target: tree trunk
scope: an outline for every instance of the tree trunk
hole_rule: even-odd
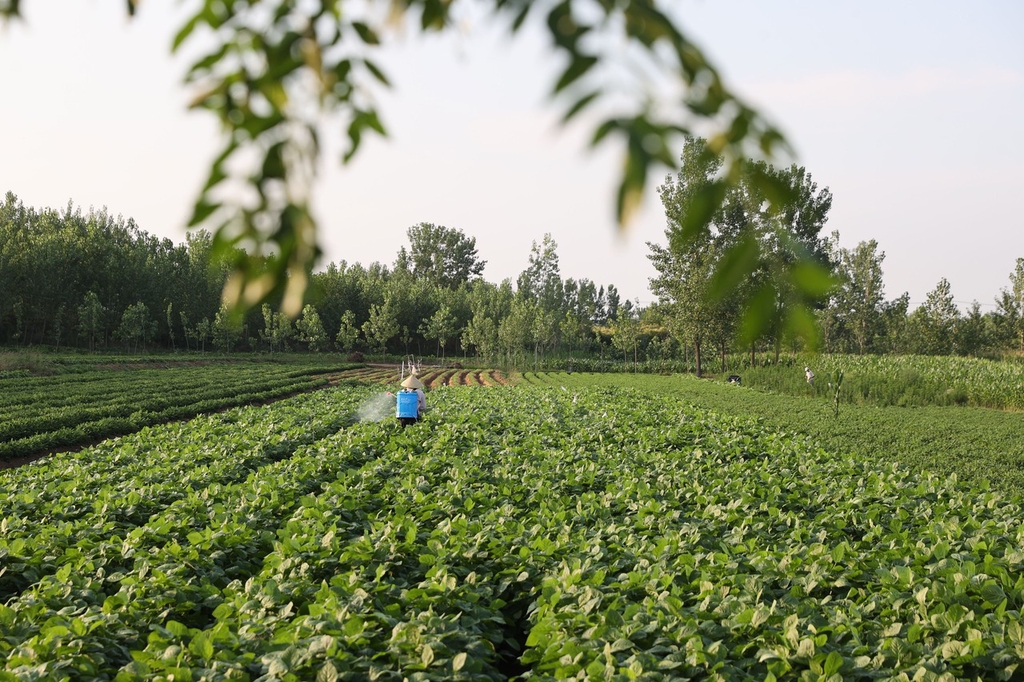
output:
[[[698,378],[702,375],[701,354],[701,344],[699,340],[694,340],[695,354],[695,374]]]

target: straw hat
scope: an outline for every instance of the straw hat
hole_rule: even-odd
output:
[[[403,388],[418,389],[422,389],[423,385],[421,381],[417,378],[415,374],[411,374],[400,384]]]

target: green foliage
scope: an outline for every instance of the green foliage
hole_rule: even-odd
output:
[[[57,371],[56,367],[39,353],[35,352],[0,352],[0,378],[6,378],[16,376],[45,375],[53,374]]]
[[[926,473],[950,476],[1014,493],[1024,493],[1024,472],[1019,465],[1024,459],[1024,442],[1020,438],[1020,413],[968,407],[898,407],[880,408],[874,405],[850,405],[845,407],[842,420],[830,419],[820,397],[813,394],[787,395],[748,388],[749,369],[744,369],[742,387],[680,375],[667,376],[622,374],[541,374],[543,384],[567,387],[624,387],[659,393],[663,399],[675,399],[719,413],[742,416],[757,415],[765,429],[809,435],[828,452],[852,453],[863,460],[886,465],[897,462]],[[854,370],[846,364],[844,387],[848,387],[854,377]],[[804,386],[802,364],[790,369]],[[848,356],[844,363],[859,357]]]
[[[912,351],[924,355],[948,355],[954,353],[954,337],[956,328],[960,319],[960,312],[956,305],[948,280],[942,278],[933,290],[928,293],[924,304],[913,312],[909,320],[913,332],[912,336],[913,340]]]
[[[639,321],[634,315],[620,314],[612,325],[612,342],[616,349],[622,352],[624,363],[629,364],[629,355],[632,354],[634,372],[636,370],[637,358],[637,346],[640,333],[640,326]]]
[[[819,235],[831,206],[831,195],[827,188],[819,189],[802,166],[779,170],[763,162],[749,164],[731,185],[721,182],[722,160],[712,152],[707,141],[690,137],[683,148],[680,172],[659,189],[668,222],[666,230],[667,246],[652,244],[650,258],[658,273],[650,285],[670,317],[669,326],[680,341],[693,344],[699,372],[704,344],[729,345],[739,332],[746,343],[768,336],[778,345],[783,338],[801,337],[813,347],[819,336],[810,310],[826,298],[834,284],[827,242]]]
[[[754,367],[742,366],[744,386],[799,396],[818,395],[818,390],[805,384],[802,367],[807,364],[828,375],[842,369],[845,377],[840,397],[843,403],[886,407],[945,406],[965,405],[1017,411],[1024,410],[1024,396],[1019,388],[1024,384],[1024,364],[1018,361],[999,361],[949,356],[839,355],[809,355],[786,359],[780,364],[759,364]]]
[[[408,229],[407,234],[410,241],[410,251],[408,255],[403,248],[399,256],[399,262],[408,260],[409,269],[416,278],[424,278],[439,287],[453,289],[481,276],[486,263],[478,258],[475,237],[468,237],[460,230],[443,226],[436,226],[430,223],[421,223]]]
[[[79,334],[88,340],[89,350],[93,350],[103,329],[103,316],[106,310],[96,293],[90,290],[86,293],[82,303],[78,308],[79,328]]]
[[[213,345],[220,352],[231,352],[243,336],[243,322],[229,312],[226,306],[222,304],[215,317],[210,330],[213,338]]]
[[[61,373],[58,364],[39,365],[32,361],[33,354],[16,355],[24,360],[10,365],[37,369],[31,374],[5,373],[0,369],[0,460],[44,452],[50,449],[81,445],[94,440],[137,431],[143,427],[219,409],[279,397],[323,385],[327,381],[319,375],[342,368],[344,364],[294,366],[290,365],[222,364],[166,369],[166,360],[129,365],[117,371],[106,366],[82,368],[72,373]]]
[[[827,332],[832,337],[828,341],[835,344],[840,336],[848,336],[854,351],[863,354],[878,349],[876,338],[885,336],[884,316],[884,285],[881,265],[885,257],[884,252],[879,252],[877,241],[871,240],[867,242],[860,242],[854,250],[840,249],[838,256],[839,265],[838,270],[839,284],[832,293],[829,309],[836,319],[830,323],[833,328]]]
[[[288,341],[295,336],[296,331],[289,316],[282,312],[276,312],[267,304],[263,304],[262,313],[264,325],[260,333],[262,339],[268,346],[270,351],[281,350],[286,350],[288,346]]]
[[[318,312],[314,306],[307,304],[303,309],[302,317],[295,322],[299,340],[308,344],[309,349],[318,352],[329,349],[329,341]]]
[[[557,252],[557,244],[548,232],[540,244],[532,242],[527,268],[517,277],[517,294],[537,304],[543,312],[551,312],[560,311],[563,301],[563,282],[560,275],[559,258]]]
[[[1002,294],[997,300],[1000,309],[999,320],[1006,331],[1006,337],[1014,337],[1018,343],[1018,350],[1024,353],[1024,258],[1018,258],[1015,265],[1015,269],[1010,278],[1010,288],[1003,290]]]
[[[212,319],[218,308],[225,274],[210,254],[210,235],[200,232],[188,235],[186,243],[176,245],[143,232],[132,220],[110,215],[106,209],[84,212],[70,203],[61,210],[25,207],[10,191],[0,203],[0,292],[0,343],[78,345],[93,350],[107,347],[120,336],[115,333],[128,312],[129,326],[137,326],[138,303],[144,304],[153,330],[146,329],[146,343],[172,346],[183,336],[176,327],[182,314],[190,320]],[[122,339],[133,345],[143,342],[138,327]]]
[[[115,331],[115,336],[125,342],[129,352],[136,352],[141,348],[145,348],[147,343],[152,339],[156,331],[157,323],[149,319],[149,311],[145,303],[140,301],[127,307],[122,316],[120,324]]]
[[[844,373],[841,369],[837,368],[831,374],[827,383],[830,394],[830,399],[833,411],[833,418],[838,419],[839,415],[841,400],[840,400],[842,385],[844,377]]]
[[[903,466],[832,454],[752,421],[713,414],[644,390],[512,388],[434,391],[429,422],[402,430],[395,422],[350,423],[365,390],[344,387],[258,409],[248,408],[158,428],[26,469],[0,473],[0,504],[6,511],[0,548],[13,571],[2,574],[0,672],[16,676],[30,669],[98,678],[315,679],[400,677],[421,680],[538,678],[809,679],[926,677],[1009,679],[1017,674],[1024,637],[1019,611],[1024,595],[1019,502],[942,477],[915,474]]]
[[[341,317],[339,326],[339,330],[336,336],[335,341],[339,349],[343,352],[351,352],[354,348],[359,336],[359,330],[355,325],[355,316],[352,310],[346,310]]]
[[[396,312],[393,302],[389,299],[381,305],[374,304],[370,308],[369,318],[364,324],[362,330],[368,344],[379,353],[383,353],[391,339],[398,335],[401,330],[396,317]]]
[[[349,141],[342,160],[351,160],[367,133],[385,134],[374,91],[391,84],[373,57],[406,22],[406,15],[418,16],[421,33],[452,31],[462,2],[411,0],[391,3],[392,12],[361,11],[358,4],[336,0],[297,4],[288,0],[257,3],[228,3],[204,0],[174,36],[173,50],[196,44],[203,52],[190,67],[186,79],[196,92],[191,106],[209,111],[221,121],[223,144],[196,202],[190,223],[213,225],[215,251],[232,265],[224,296],[235,307],[250,308],[274,298],[282,300],[282,310],[294,318],[299,314],[312,267],[320,251],[309,198],[320,155],[321,121],[341,115]],[[723,187],[738,182],[749,155],[776,153],[786,145],[780,132],[729,90],[715,69],[673,19],[650,0],[611,3],[598,0],[565,0],[541,4],[526,0],[489,0],[497,15],[509,21],[513,35],[533,16],[542,15],[553,48],[566,65],[551,91],[568,122],[600,102],[615,102],[614,115],[597,123],[591,145],[618,138],[624,149],[623,171],[615,202],[615,214],[624,225],[639,204],[652,166],[674,166],[673,144],[692,120],[711,122],[710,150],[726,159]],[[634,75],[627,90],[608,88],[608,71],[624,67]],[[685,91],[680,101],[664,102],[664,82],[681,84]],[[755,179],[770,201],[777,199],[776,183],[769,175]],[[0,4],[0,16],[18,16],[19,2]],[[721,192],[707,195],[708,216],[721,204]],[[622,44],[638,47],[622,57]]]
[[[449,339],[457,336],[459,331],[456,326],[457,322],[448,305],[442,305],[434,315],[425,323],[421,331],[427,339],[433,339],[438,341],[438,354],[443,360],[445,347]]]

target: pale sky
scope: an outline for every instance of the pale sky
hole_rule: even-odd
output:
[[[802,166],[835,197],[825,232],[838,230],[843,248],[874,238],[887,255],[883,265],[888,300],[908,291],[915,305],[945,276],[962,308],[977,299],[987,311],[1024,251],[1024,4],[1015,0],[964,2],[677,0],[670,3],[690,37],[699,44],[735,90],[785,131]],[[616,284],[624,298],[651,302],[646,241],[664,242],[665,221],[655,189],[669,171],[657,169],[641,214],[626,234],[616,232],[613,193],[620,161],[618,148],[587,149],[588,128],[559,129],[559,110],[546,99],[558,67],[540,34],[511,38],[487,22],[469,22],[458,37],[422,39],[411,33],[379,58],[395,87],[378,97],[389,139],[371,138],[350,166],[340,167],[340,147],[332,149],[314,196],[328,261],[393,263],[409,226],[424,221],[459,229],[476,239],[488,281],[515,278],[526,264],[531,244],[550,232],[558,244],[562,276]],[[29,207],[100,206],[134,219],[145,232],[182,242],[184,224],[217,146],[217,124],[207,113],[186,111],[189,93],[181,84],[188,60],[170,57],[170,43],[182,14],[169,3],[147,2],[129,22],[122,2],[26,0],[24,21],[0,27],[0,194],[12,191]]]

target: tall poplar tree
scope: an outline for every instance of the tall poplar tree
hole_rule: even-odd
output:
[[[881,331],[884,299],[884,290],[882,264],[886,254],[878,251],[878,244],[874,239],[866,242],[862,241],[852,250],[842,249],[840,253],[841,264],[839,273],[841,282],[836,304],[845,318],[845,322],[859,354],[863,354],[871,349],[875,335]]]

